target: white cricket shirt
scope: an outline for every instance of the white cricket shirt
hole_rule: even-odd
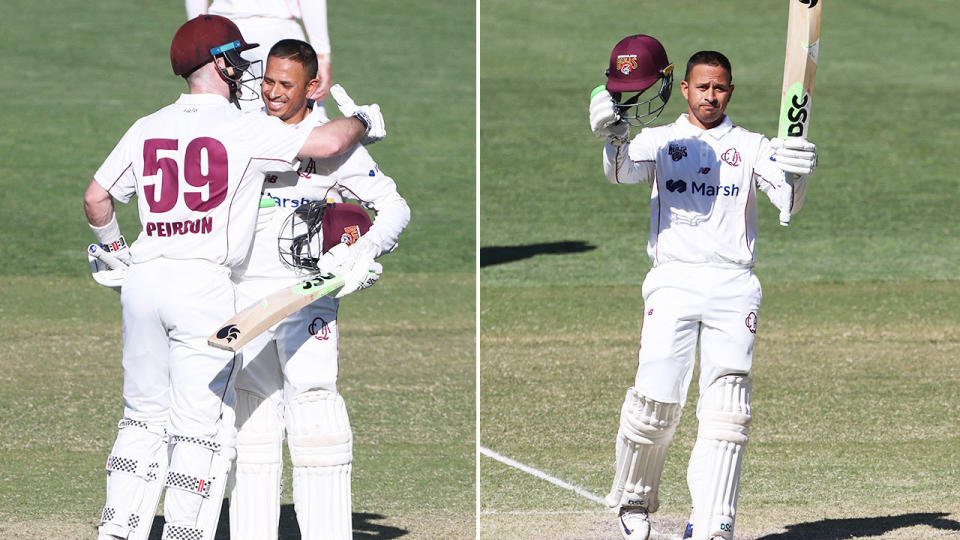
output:
[[[274,199],[279,208],[273,214],[269,223],[256,233],[248,259],[234,271],[234,280],[273,278],[297,279],[298,274],[281,263],[278,247],[278,239],[284,223],[297,207],[310,202],[331,199],[335,202],[342,202],[344,198],[356,199],[376,212],[376,218],[368,232],[363,235],[364,242],[376,247],[375,257],[395,249],[399,235],[409,222],[409,210],[403,198],[399,195],[394,181],[381,172],[377,164],[364,147],[358,144],[346,154],[326,159],[307,158],[300,162],[298,171],[268,173],[264,179],[264,195]],[[321,109],[316,109],[299,124],[302,129],[311,129],[328,121]]]
[[[757,187],[773,198],[776,190],[790,189],[783,173],[770,158],[774,152],[765,136],[736,126],[725,116],[721,124],[709,130],[704,130],[690,123],[686,114],[682,114],[676,121],[668,125],[644,129],[627,145],[617,148],[607,145],[604,155],[604,168],[608,179],[616,184],[644,182],[651,186],[651,223],[647,251],[655,266],[674,261],[689,263],[707,263],[725,266],[752,267],[755,262],[755,249],[758,227],[757,204]],[[794,196],[794,212],[802,205],[802,192]],[[628,152],[629,160],[625,159],[622,152]]]
[[[253,235],[263,176],[274,171],[288,171],[311,130],[287,125],[278,119],[259,114],[244,114],[221,96],[210,94],[183,94],[175,103],[135,122],[94,175],[94,179],[120,202],[127,202],[136,194],[142,230],[130,249],[133,263],[140,263],[159,257],[174,259],[200,259],[227,266],[239,264],[246,255]]]
[[[239,19],[256,18],[298,20],[302,22],[312,45],[318,54],[330,54],[330,43],[328,29],[326,0],[215,0],[207,6],[207,0],[188,0],[186,4],[188,20],[200,14],[212,14],[227,17],[235,22]],[[273,43],[261,43],[262,47],[269,48]],[[261,56],[266,57],[266,50]]]

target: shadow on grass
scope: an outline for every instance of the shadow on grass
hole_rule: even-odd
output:
[[[834,540],[876,537],[895,530],[920,525],[925,525],[935,529],[949,531],[960,531],[960,522],[945,518],[950,513],[912,513],[899,515],[859,518],[827,519],[811,522],[786,525],[787,532],[762,536],[755,540]]]
[[[564,241],[558,242],[512,246],[501,246],[481,247],[480,252],[480,266],[483,267],[512,262],[544,254],[554,255],[586,252],[597,248],[582,241]]]
[[[410,531],[396,527],[374,523],[386,517],[380,514],[368,513],[352,513],[353,539],[387,540],[406,536]],[[279,526],[279,540],[300,540],[301,538],[293,504],[285,504],[280,507]],[[229,540],[229,499],[225,499],[221,511],[219,525],[214,540]],[[163,516],[156,516],[152,525],[149,540],[160,540],[164,521]]]

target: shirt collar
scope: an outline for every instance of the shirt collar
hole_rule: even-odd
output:
[[[734,128],[734,125],[727,115],[725,114],[720,124],[713,128],[705,130],[693,125],[690,121],[687,113],[683,113],[678,118],[676,122],[684,131],[698,136],[702,134],[710,135],[714,140],[719,140]]]
[[[177,99],[176,104],[189,104],[194,105],[217,104],[229,104],[228,100],[222,96],[216,94],[206,93],[200,93],[198,94],[181,94],[179,98]]]

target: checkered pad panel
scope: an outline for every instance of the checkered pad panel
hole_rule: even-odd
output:
[[[123,418],[118,424],[118,429],[123,429],[127,427],[138,427],[142,429],[147,430],[149,426],[144,422],[127,418]]]
[[[175,435],[171,437],[171,443],[174,444],[184,443],[191,444],[205,448],[215,452],[219,452],[221,447],[220,444],[212,440],[194,437],[180,436]]]
[[[175,525],[165,524],[161,540],[203,540],[203,531],[200,529]]]
[[[108,522],[112,520],[116,514],[116,510],[111,507],[104,507],[101,517],[101,522]]]
[[[211,485],[211,480],[200,478],[173,471],[169,471],[167,475],[165,485],[171,487],[199,494],[204,497],[208,497]]]
[[[136,474],[137,470],[137,460],[109,454],[106,466],[106,471],[112,471],[123,472],[131,474]]]

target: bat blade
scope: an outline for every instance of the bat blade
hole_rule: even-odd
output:
[[[815,77],[819,58],[822,0],[790,0],[781,105],[778,132],[779,138],[807,138],[811,113]]]
[[[241,311],[225,323],[212,335],[208,338],[208,344],[213,347],[237,353],[240,348],[275,324],[321,297],[336,294],[344,285],[343,276],[327,273],[321,274],[292,286],[285,287],[269,295],[253,305]]]

